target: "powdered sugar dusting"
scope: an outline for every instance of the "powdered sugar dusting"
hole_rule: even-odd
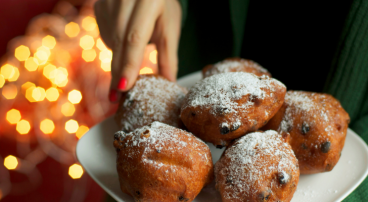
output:
[[[217,177],[215,182],[225,185],[224,197],[230,200],[240,199],[240,196],[235,194],[233,195],[229,193],[243,193],[249,196],[255,190],[259,190],[260,184],[274,174],[283,174],[283,179],[288,181],[291,177],[286,173],[296,173],[298,168],[293,161],[296,161],[295,156],[290,146],[286,143],[282,141],[282,137],[276,131],[268,130],[263,133],[259,132],[250,133],[237,140],[235,144],[229,147],[225,152],[224,156],[215,164],[215,173],[220,173],[221,175],[232,179],[225,179],[230,182],[220,182]],[[229,159],[230,163],[227,165],[223,165],[223,158]],[[276,163],[266,168],[264,161]],[[280,184],[272,182],[270,186],[281,186]]]
[[[268,73],[268,71],[260,65],[257,63],[253,61],[244,59],[237,60],[231,59],[227,59],[225,60],[214,64],[212,68],[205,72],[205,77],[209,77],[209,76],[222,73],[238,71],[237,72],[243,71],[245,67],[251,68],[255,69],[252,71],[257,71],[265,73]]]
[[[151,76],[141,76],[141,78],[137,80],[135,85],[128,93],[126,99],[121,107],[124,107],[127,113],[125,113],[121,120],[122,129],[126,131],[131,131],[137,128],[151,123],[154,121],[164,122],[178,128],[180,107],[187,91],[175,83],[169,81],[161,77]]]
[[[255,104],[251,101],[241,103],[237,103],[237,101],[248,95],[253,97],[257,97],[257,99],[263,99],[268,96],[265,92],[266,89],[270,89],[271,93],[276,91],[275,85],[284,86],[282,83],[265,75],[259,77],[253,74],[242,72],[230,72],[228,73],[217,74],[206,78],[196,83],[189,91],[186,97],[187,100],[182,107],[182,110],[189,106],[195,107],[198,106],[206,108],[210,108],[210,113],[216,114],[217,109],[227,110],[230,113],[236,113],[239,111],[245,111]]]

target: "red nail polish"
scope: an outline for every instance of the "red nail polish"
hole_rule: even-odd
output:
[[[120,90],[125,90],[127,83],[127,79],[125,78],[121,78],[119,82],[118,87]]]
[[[109,98],[110,102],[116,102],[117,100],[117,91],[115,89],[111,89],[109,93]]]

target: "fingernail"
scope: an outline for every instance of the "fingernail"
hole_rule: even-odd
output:
[[[127,79],[125,78],[121,78],[119,82],[118,87],[120,90],[125,90],[127,83]]]
[[[111,89],[109,93],[109,98],[110,102],[116,102],[117,100],[117,96],[118,98],[117,93],[117,91],[115,89]]]

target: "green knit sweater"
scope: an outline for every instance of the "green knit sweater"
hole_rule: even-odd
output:
[[[273,76],[283,82],[290,89],[329,93],[338,99],[349,114],[351,119],[350,127],[368,143],[368,1],[360,0],[341,1],[317,3],[313,2],[283,3],[279,1],[265,3],[253,0],[234,0],[205,3],[193,0],[180,0],[183,9],[182,32],[179,48],[179,77],[192,72],[200,70],[207,64],[214,63],[227,57],[238,56],[254,60],[270,71]],[[354,191],[343,201],[366,201],[368,197],[368,178]]]

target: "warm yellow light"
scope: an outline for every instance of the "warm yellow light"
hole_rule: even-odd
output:
[[[64,116],[68,117],[73,115],[75,113],[75,109],[74,105],[68,102],[67,102],[63,104],[61,108],[61,112]]]
[[[82,58],[87,62],[91,62],[95,60],[97,54],[96,53],[95,49],[92,49],[88,50],[83,50],[82,53]]]
[[[49,35],[45,36],[42,40],[42,45],[50,49],[53,49],[55,47],[56,43],[56,41],[54,37]]]
[[[46,65],[43,69],[43,74],[46,78],[50,79],[50,75],[52,71],[56,69],[56,66],[52,65],[53,64],[50,64]]]
[[[2,95],[7,99],[14,99],[16,96],[18,91],[16,85],[12,84],[7,84],[9,85],[4,86],[2,90]]]
[[[50,88],[46,90],[46,99],[50,101],[51,102],[52,102],[57,100],[59,96],[59,92],[57,88],[53,87],[50,87]]]
[[[22,120],[18,122],[16,126],[16,130],[22,135],[27,134],[30,130],[31,127],[29,122],[25,120]]]
[[[84,171],[83,170],[82,166],[81,166],[77,164],[73,164],[73,165],[69,167],[69,171],[68,173],[72,179],[77,179],[81,178],[81,175],[82,177]]]
[[[76,136],[79,140],[87,131],[88,133],[89,129],[87,126],[81,125],[78,129],[76,133]]]
[[[67,84],[68,80],[67,78],[68,74],[68,72],[66,68],[60,67],[56,69],[55,69],[50,72],[50,74],[49,78],[51,82],[59,87],[63,87]]]
[[[79,43],[82,48],[82,49],[87,50],[92,49],[95,44],[94,38],[93,37],[89,35],[84,35],[86,36],[81,37],[80,42],[81,43]]]
[[[27,60],[30,55],[30,51],[28,47],[23,45],[20,46],[15,49],[15,53],[14,54],[16,58],[20,61],[23,61]]]
[[[6,64],[2,66],[1,69],[1,75],[3,75],[4,79],[8,79],[10,78],[14,75],[15,71],[14,69],[15,67],[9,64]]]
[[[102,61],[100,62],[107,63],[112,61],[112,51],[111,51],[107,49],[102,51],[101,51],[99,55],[99,59]]]
[[[7,156],[4,160],[4,166],[9,170],[14,170],[18,165],[18,161],[16,157],[11,155]]]
[[[3,75],[0,74],[0,88],[2,88],[3,87],[5,83],[5,79]]]
[[[20,74],[18,68],[14,67],[13,70],[14,70],[14,74],[8,79],[8,81],[13,82],[17,80],[19,78]]]
[[[97,24],[95,18],[89,16],[85,18],[82,21],[82,27],[87,31],[93,31],[97,26]]]
[[[108,49],[107,48],[103,41],[102,42],[101,38],[98,38],[96,41],[96,47],[101,51]]]
[[[55,127],[55,126],[52,120],[48,119],[43,119],[45,120],[41,121],[40,126],[40,130],[45,134],[50,134],[54,131]]]
[[[77,121],[72,119],[68,121],[65,124],[65,130],[69,133],[74,133],[78,130],[79,126]]]
[[[153,70],[151,68],[147,67],[143,67],[140,71],[139,74],[153,74]]]
[[[149,56],[149,60],[154,64],[157,64],[157,50],[152,50],[154,51],[150,52]]]
[[[25,68],[29,71],[33,71],[37,70],[39,63],[37,59],[33,57],[29,57],[25,62]]]
[[[35,101],[40,102],[38,101],[42,101],[44,100],[46,96],[45,89],[41,87],[37,87],[33,89],[32,93],[32,97]]]
[[[80,103],[81,99],[82,99],[82,95],[80,91],[76,90],[73,90],[69,92],[68,95],[68,99],[71,103],[76,104]]]
[[[35,57],[38,61],[40,65],[46,64],[46,63],[49,58],[51,53],[49,48],[44,46],[42,46],[38,48],[36,54],[35,52]]]
[[[36,88],[36,87],[35,85],[31,85],[31,86],[27,88],[25,92],[26,92],[25,95],[26,99],[30,102],[35,102],[37,101],[33,98],[32,94],[33,96],[33,92]]]
[[[21,118],[21,115],[19,111],[15,109],[12,109],[8,111],[6,115],[6,120],[11,124],[15,124],[19,122]]]
[[[34,83],[30,82],[28,82],[24,83],[21,87],[21,90],[23,94],[26,94],[26,90],[31,87],[36,87]]]
[[[80,31],[79,25],[78,24],[74,22],[72,22],[68,23],[65,27],[65,31],[66,35],[72,38],[73,37],[79,36],[78,35]]]
[[[111,71],[111,62],[105,63],[101,62],[101,68],[104,70],[102,71],[109,72]]]

